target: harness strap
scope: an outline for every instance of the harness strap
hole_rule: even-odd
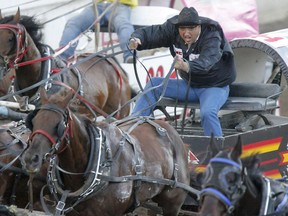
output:
[[[53,215],[49,210],[44,199],[44,190],[47,186],[48,185],[44,185],[41,189],[40,194],[40,199],[41,205],[44,211],[47,215]]]
[[[11,162],[10,164],[9,162],[9,167],[8,164],[4,163],[1,161],[0,162],[0,172],[2,172],[6,170],[7,170],[17,173],[28,175],[29,174],[22,169],[17,167],[12,166]],[[14,159],[13,162],[15,162]]]
[[[267,188],[266,194],[263,195],[264,199],[265,199],[264,204],[264,210],[262,214],[264,215],[268,214],[270,199],[271,189],[271,184],[269,179],[265,178],[264,177],[264,182],[266,183],[265,187]],[[263,207],[260,208],[263,209]]]
[[[154,126],[154,127],[158,133],[159,135],[163,137],[168,135],[166,129],[162,127],[161,127],[156,123],[149,118],[145,118],[145,121],[151,125]],[[171,140],[170,138],[169,136],[169,140]]]
[[[12,165],[13,164],[15,163],[15,160],[16,162],[21,155],[21,153],[18,155],[12,160],[8,163],[4,165],[1,161],[0,163],[0,167],[2,167],[0,170],[0,172],[2,172],[10,168]]]
[[[17,173],[15,177],[15,178],[12,189],[12,193],[10,197],[10,205],[15,205],[16,203],[16,192],[18,183],[20,180],[22,176],[22,175],[21,173]]]
[[[156,184],[154,183],[159,184],[174,187],[183,189],[187,191],[196,195],[197,195],[198,198],[200,194],[200,191],[196,189],[195,189],[188,185],[177,181],[164,178],[159,178],[150,176],[136,175],[123,176],[119,177],[113,176],[108,176],[100,174],[98,176],[99,179],[106,181],[115,183],[131,181],[140,180],[146,182]]]
[[[69,190],[65,190],[64,193],[63,193],[61,198],[58,202],[56,208],[55,216],[60,216],[62,212],[64,209],[65,205],[65,201],[69,193]]]
[[[107,62],[111,64],[115,71],[119,79],[119,96],[118,111],[116,115],[116,117],[118,120],[120,116],[121,104],[122,101],[120,100],[123,98],[121,98],[123,86],[123,77],[121,75],[119,65],[114,59],[112,61],[112,58],[105,58]]]
[[[229,198],[222,193],[220,191],[210,187],[211,188],[206,188],[202,190],[201,189],[200,196],[204,194],[212,194],[210,195],[215,196],[221,200],[225,205],[227,209],[228,213],[232,213],[234,209],[234,205],[232,203]]]
[[[122,131],[119,127],[117,127],[121,133],[122,135],[122,140],[121,138],[119,147],[114,155],[113,160],[117,160],[117,159],[120,155],[124,146],[126,140],[130,143],[133,149],[134,153],[134,157],[136,162],[135,167],[135,171],[136,175],[134,176],[141,176],[142,172],[141,164],[140,163],[139,159],[138,152],[135,146],[135,142],[136,142],[134,138],[130,136],[130,134],[136,127],[144,122],[143,120],[138,120],[140,121],[137,121],[131,126],[127,132]],[[139,179],[135,179],[135,184],[133,185],[134,195],[134,203],[132,208],[134,208],[140,206],[140,203],[138,197],[138,192],[141,186],[141,182],[140,177]]]
[[[88,101],[82,96],[80,94],[76,94],[75,90],[73,89],[69,86],[62,82],[55,81],[54,83],[65,87],[71,91],[73,91],[74,95],[75,93],[77,98],[78,99],[85,104],[89,105],[94,110],[105,117],[106,117],[109,115],[106,113],[98,107],[96,106],[95,106]]]
[[[57,142],[56,142],[50,134],[43,130],[37,130],[33,132],[30,137],[29,140],[33,140],[31,139],[37,134],[41,134],[45,136],[43,137],[45,137],[53,144],[51,145],[56,145]]]
[[[115,155],[114,159],[118,157],[120,154],[120,149],[122,149],[126,139],[132,146],[134,150],[134,157],[136,162],[135,169],[136,174],[134,179],[135,183],[133,188],[134,190],[134,203],[135,207],[139,207],[140,203],[138,199],[138,192],[141,186],[142,181],[144,177],[142,175],[142,168],[139,159],[138,152],[135,145],[136,142],[130,134],[136,127],[144,123],[147,123],[154,127],[157,133],[162,137],[167,136],[169,140],[173,143],[166,130],[166,129],[160,126],[149,118],[150,117],[140,117],[140,119],[134,118],[129,119],[129,121],[126,121],[127,123],[136,122],[125,132],[119,129],[123,136],[120,142],[121,143],[122,143],[118,149]],[[170,186],[175,187],[176,187],[177,183],[178,173],[177,175],[178,169],[178,164],[175,162],[176,160],[175,146],[173,146],[173,153],[174,169],[173,176],[174,180],[172,185]]]
[[[287,204],[288,196],[287,192],[286,190],[285,195],[283,199],[279,205],[277,206],[276,211],[276,212],[280,212],[285,206]]]
[[[90,56],[87,57],[82,60],[80,60],[72,66],[66,67],[59,72],[59,73],[52,75],[48,78],[44,80],[38,82],[25,88],[12,93],[10,93],[0,97],[0,100],[5,100],[9,98],[15,96],[13,95],[18,95],[35,88],[40,86],[49,81],[52,80],[61,75],[68,72],[69,69],[70,71],[72,67],[73,68],[81,64],[86,61],[88,61],[101,53],[104,53],[108,51],[113,48],[119,47],[119,44],[118,44],[111,47],[103,49],[100,51],[95,53]],[[122,50],[121,52],[123,52]]]

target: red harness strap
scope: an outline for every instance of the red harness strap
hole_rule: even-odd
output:
[[[78,99],[84,103],[88,104],[91,108],[97,112],[105,117],[109,116],[108,115],[107,113],[102,110],[98,107],[95,106],[89,102],[83,97],[80,95],[78,94],[76,95],[77,99]],[[73,89],[69,86],[62,82],[58,81],[54,81],[54,83],[65,87],[71,91],[75,94],[76,93],[74,89]]]
[[[26,34],[27,34],[26,30],[24,26],[20,24],[0,24],[0,29],[7,29],[13,32],[15,35],[17,39],[17,51],[14,59],[10,59],[10,58],[8,55],[6,60],[9,61],[9,67],[12,68],[16,68],[16,69],[20,67],[32,64],[37,62],[41,62],[46,60],[51,59],[55,57],[55,55],[46,56],[38,59],[35,59],[24,62],[20,62],[29,49]]]
[[[52,144],[52,145],[56,145],[57,144],[56,142],[50,134],[43,130],[37,130],[33,132],[30,136],[29,140],[33,140],[31,139],[37,134],[41,134],[45,136]]]
[[[119,108],[121,105],[121,95],[123,84],[122,76],[121,75],[118,67],[116,63],[110,59],[107,59],[106,57],[107,62],[109,62],[113,67],[117,74],[119,78],[119,86],[120,84],[119,88],[120,92],[119,90]],[[119,111],[118,113],[117,111],[116,118],[119,119],[120,115]]]
[[[28,45],[28,41],[26,35],[27,34],[26,30],[24,26],[20,24],[0,24],[0,29],[7,29],[11,31],[15,34],[17,45],[17,50],[15,55],[8,56],[4,56],[5,60],[9,65],[9,67],[14,68],[17,63],[21,61],[23,58],[23,57],[28,50],[29,49]],[[14,59],[10,59],[14,56],[16,57]]]
[[[37,134],[41,134],[45,136],[52,144],[52,146],[56,145],[57,143],[50,134],[45,131],[41,129],[35,131],[30,135],[29,140],[32,140],[35,135]],[[73,139],[73,135],[71,131],[71,127],[70,127],[72,124],[70,113],[70,111],[69,111],[67,127],[65,129],[63,134],[61,138],[61,144],[63,140],[64,140],[67,135],[72,137]],[[66,144],[62,149],[58,149],[58,154],[62,153],[68,146],[67,142]]]

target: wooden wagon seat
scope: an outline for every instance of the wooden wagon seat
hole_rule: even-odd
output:
[[[230,93],[227,102],[223,105],[222,110],[230,110],[253,111],[261,111],[272,110],[278,107],[277,100],[282,91],[280,86],[278,84],[266,83],[234,83],[230,85]],[[161,110],[166,107],[184,107],[186,102],[182,101],[178,101],[177,104],[174,99],[163,97],[158,103],[156,108]],[[192,102],[188,102],[187,107],[195,109],[200,108],[199,103]]]

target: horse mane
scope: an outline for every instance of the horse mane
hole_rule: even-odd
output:
[[[243,168],[246,168],[247,172],[247,176],[245,177],[245,181],[247,189],[248,190],[249,190],[252,195],[252,196],[256,197],[259,191],[261,191],[262,186],[263,182],[262,180],[263,178],[260,168],[260,161],[259,154],[254,154],[252,155],[241,159]]]
[[[19,23],[25,27],[28,33],[34,42],[37,48],[39,48],[42,44],[41,42],[43,38],[43,31],[42,33],[43,25],[39,22],[38,22],[34,16],[27,16],[23,15],[25,16],[21,16],[20,21]],[[0,19],[0,24],[5,24],[12,23],[14,15],[9,15],[11,16],[2,17],[4,18]]]

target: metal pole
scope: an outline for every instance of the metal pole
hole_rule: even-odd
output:
[[[95,50],[97,53],[100,42],[100,38],[99,40],[100,36],[99,37],[100,33],[100,20],[99,22],[95,22],[94,27],[95,25]],[[98,0],[92,0],[94,6],[95,18],[96,18],[95,20],[97,19],[99,15],[98,12],[97,3],[98,5]]]

